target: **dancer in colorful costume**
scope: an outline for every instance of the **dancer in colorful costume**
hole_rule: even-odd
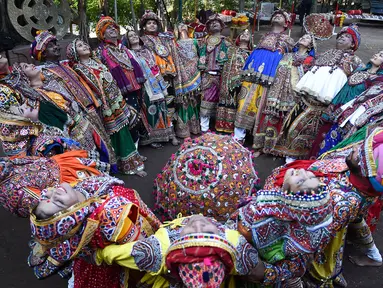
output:
[[[289,53],[285,54],[279,64],[276,72],[275,81],[268,92],[265,109],[261,118],[260,129],[260,135],[263,134],[264,140],[264,145],[263,152],[273,154],[279,156],[284,156],[289,155],[288,151],[291,147],[291,138],[282,133],[284,126],[288,126],[289,118],[287,117],[294,109],[298,109],[300,100],[298,96],[294,91],[295,86],[299,80],[311,67],[315,61],[316,43],[313,35],[309,34],[305,34],[298,41],[293,49],[293,53]]]
[[[234,125],[238,101],[237,97],[241,89],[243,75],[242,74],[242,69],[252,50],[251,34],[247,29],[236,38],[235,45],[228,48],[228,60],[224,65],[221,80],[221,85],[219,93],[219,99],[217,111],[217,117],[215,127],[216,130],[221,132],[232,133],[234,132]]]
[[[15,70],[1,81],[0,86],[0,98],[2,99],[0,105],[0,139],[4,153],[8,156],[22,157],[27,155],[47,157],[78,148],[80,144],[70,139],[63,126],[57,129],[58,123],[67,116],[62,113],[56,114],[57,110],[48,103],[40,103],[40,108],[38,113],[34,110],[32,110],[25,104],[28,99],[21,94],[22,90],[19,89],[20,78],[20,74]],[[35,95],[29,101],[32,105],[37,103]]]
[[[360,58],[354,55],[355,52],[359,47],[361,43],[361,37],[357,25],[351,24],[350,26],[342,28],[342,29],[337,35],[336,49],[331,49],[318,56],[318,58],[315,62],[315,66],[306,73],[298,83],[295,90],[299,93],[306,94],[311,98],[317,100],[321,103],[325,104],[329,104],[336,95],[341,89],[347,81],[347,79],[355,69],[361,66],[362,62]]]
[[[349,107],[353,107],[354,100],[361,94],[372,86],[381,82],[383,82],[383,51],[381,51],[372,56],[366,68],[359,68],[349,77],[347,82],[332,101],[330,105],[322,116],[324,123],[320,130],[311,150],[310,154],[315,157],[319,150],[319,156],[336,145],[343,140],[344,133],[348,131],[341,129],[336,121],[336,120],[344,117],[341,117],[341,113]],[[359,101],[355,101],[355,104],[360,103]]]
[[[169,83],[168,91],[168,95],[166,95],[166,102],[170,117],[172,120],[175,112],[174,102],[175,94],[173,79],[178,73],[174,62],[175,50],[175,46],[174,35],[171,33],[161,33],[162,29],[161,20],[153,11],[146,10],[140,20],[140,27],[142,32],[141,39],[146,47],[152,52],[155,58],[155,64],[159,67],[161,75],[164,77],[165,81]],[[179,141],[175,138],[172,139],[173,145],[178,145]]]
[[[74,185],[65,183],[55,188],[49,188],[41,191],[42,199],[37,207],[32,211],[31,218],[32,235],[35,241],[32,252],[29,258],[29,263],[33,268],[36,276],[40,279],[48,276],[62,269],[75,259],[73,267],[74,279],[74,288],[97,287],[104,288],[108,287],[117,288],[126,286],[129,275],[123,275],[121,267],[117,266],[110,267],[106,266],[99,267],[86,262],[82,258],[92,254],[96,248],[104,248],[112,243],[122,244],[148,237],[154,233],[160,227],[160,222],[142,201],[137,191],[123,187],[123,181],[108,176],[93,176],[85,179]]]
[[[26,156],[22,158],[0,158],[0,204],[7,210],[20,217],[29,217],[31,209],[39,203],[42,189],[52,187],[64,182],[74,182],[93,175],[99,175],[102,173],[108,173],[110,166],[106,163],[100,162],[96,153],[80,150],[76,150],[53,156],[51,158]]]
[[[201,213],[218,221],[226,221],[235,210],[242,199],[254,194],[259,180],[254,168],[252,153],[228,135],[224,136],[211,133],[207,133],[195,139],[186,139],[177,152],[173,154],[166,165],[157,176],[154,185],[155,213],[162,216],[164,221],[176,218],[178,214],[188,215]]]
[[[76,123],[75,128],[71,130],[71,138],[81,143],[84,149],[90,151],[95,148],[100,154],[102,161],[110,163],[115,171],[116,167],[116,161],[114,152],[108,135],[98,114],[98,110],[101,104],[101,100],[96,98],[87,84],[67,65],[60,63],[60,47],[55,36],[48,31],[43,31],[35,37],[35,41],[31,44],[31,56],[38,61],[45,63],[39,67],[44,77],[39,79],[40,75],[33,65],[28,67],[36,76],[36,86],[32,88],[44,88],[38,91],[44,94],[43,98],[47,101],[56,103],[59,106],[63,106],[67,107],[66,111]]]
[[[99,152],[101,161],[110,163],[115,173],[114,154],[112,147],[110,145],[110,140],[104,129],[102,123],[98,123],[90,122],[95,118],[83,112],[75,100],[71,101],[70,96],[63,90],[56,87],[52,88],[51,82],[57,83],[55,79],[48,83],[42,80],[42,73],[32,64],[21,63],[13,65],[13,74],[17,75],[18,80],[16,82],[15,87],[26,98],[21,110],[24,116],[28,116],[33,121],[39,120],[43,123],[52,127],[59,132],[79,143],[81,149]]]
[[[199,55],[199,62],[198,67],[202,73],[202,99],[200,113],[201,131],[206,133],[209,129],[210,121],[210,117],[216,115],[218,105],[219,95],[221,87],[221,75],[224,64],[229,60],[228,55],[228,50],[231,44],[221,33],[225,26],[223,21],[218,14],[210,16],[206,23],[208,34],[200,44]]]
[[[359,160],[354,151],[347,156],[347,160],[340,158],[325,160],[297,160],[274,170],[271,176],[266,179],[264,190],[270,190],[274,189],[307,190],[314,189],[320,183],[331,187],[335,185],[339,189],[347,193],[354,192],[362,197],[363,206],[359,213],[358,219],[347,226],[348,230],[355,235],[352,241],[356,242],[366,255],[363,262],[355,260],[366,265],[377,266],[382,265],[382,258],[374,242],[369,228],[363,218],[367,216],[367,211],[374,202],[379,194],[374,189],[365,176],[358,173],[359,170],[358,165]],[[341,272],[342,266],[346,228],[337,232],[335,236],[324,251],[325,261],[314,262],[309,274],[324,285],[332,285],[333,281],[339,285],[344,286],[346,282]],[[286,178],[292,178],[288,182],[293,183],[286,186]]]
[[[276,10],[271,18],[272,31],[263,35],[256,48],[248,58],[243,69],[245,76],[238,101],[238,110],[236,115],[234,137],[238,140],[243,141],[246,135],[246,130],[254,131],[254,148],[259,149],[263,148],[263,142],[258,145],[256,139],[261,118],[266,102],[268,88],[273,84],[275,78],[275,74],[279,63],[285,53],[289,53],[294,45],[293,39],[284,33],[288,26],[290,21],[289,14],[281,10]]]
[[[145,76],[147,80],[144,84],[143,99],[142,108],[141,112],[146,123],[148,123],[148,137],[142,137],[140,144],[145,145],[150,144],[154,148],[161,148],[162,146],[159,142],[169,142],[171,139],[173,145],[178,145],[179,143],[175,136],[170,114],[167,107],[166,97],[168,93],[167,89],[169,85],[164,79],[160,72],[160,70],[156,63],[154,53],[146,47],[142,45],[143,43],[133,29],[126,33],[126,46],[132,50],[129,50],[141,65]]]
[[[134,242],[122,245],[111,245],[101,250],[97,250],[96,259],[97,264],[105,263],[110,265],[116,264],[131,270],[138,270],[147,272],[135,287],[142,285],[155,288],[166,287],[221,287],[221,284],[231,288],[237,287],[233,276],[251,276],[261,280],[263,276],[264,265],[259,260],[257,251],[237,231],[228,229],[223,225],[211,218],[195,215],[176,219],[162,226],[153,236]]]
[[[343,148],[357,142],[362,141],[367,137],[367,130],[371,127],[375,127],[380,126],[381,121],[383,120],[383,111],[381,103],[383,96],[383,82],[379,82],[369,88],[357,97],[339,108],[333,113],[337,115],[335,118],[333,126],[337,133],[336,136],[339,140],[344,140],[320,156],[330,154],[332,150],[341,150],[338,152],[343,153]],[[334,139],[331,141],[335,141],[338,139]]]
[[[118,38],[119,34],[119,26],[111,17],[107,16],[101,18],[97,24],[96,29],[97,38],[99,39],[100,44],[96,51],[96,56],[103,64],[107,66],[110,72],[117,83],[120,90],[128,105],[132,107],[137,111],[141,111],[142,107],[141,91],[141,87],[145,80],[144,72],[137,60],[135,60],[131,52],[119,42]],[[146,133],[142,127],[142,123],[140,120],[135,127],[130,127],[130,131],[134,142],[138,145],[140,135]]]
[[[177,73],[176,67],[173,60],[170,42],[165,36],[161,34],[161,19],[152,11],[146,10],[140,20],[140,26],[143,32],[141,39],[146,47],[154,54],[155,58],[155,63],[159,68],[162,75],[165,79],[167,81],[175,76]]]
[[[189,38],[188,31],[188,25],[181,23],[178,26],[178,40],[176,41],[176,45],[174,61],[177,68],[177,74],[174,79],[176,120],[175,123],[175,130],[177,137],[186,138],[191,136],[191,134],[198,135],[201,131],[199,110],[200,112],[201,84],[201,74],[198,68],[198,63],[199,59],[198,54],[198,44],[196,39]]]
[[[91,56],[91,51],[89,45],[78,39],[74,39],[67,47],[67,55],[68,59],[71,63],[72,67],[89,86],[98,98],[102,100],[101,109],[105,127],[107,132],[110,136],[115,153],[117,157],[119,171],[125,174],[135,174],[142,177],[147,175],[144,169],[144,164],[141,157],[138,152],[129,130],[129,127],[135,123],[138,119],[137,111],[130,109],[123,98],[122,94],[107,67]]]
[[[307,158],[311,148],[322,122],[321,117],[328,105],[345,84],[349,75],[356,69],[363,66],[360,59],[354,55],[360,44],[361,39],[360,34],[356,25],[351,25],[342,29],[337,36],[336,49],[331,49],[318,56],[313,67],[303,76],[295,87],[295,91],[302,95],[300,103],[287,117],[289,121],[283,130],[289,146],[286,150],[286,156],[294,158]]]
[[[362,197],[355,192],[344,192],[335,185],[326,186],[321,185],[309,190],[301,191],[287,189],[283,192],[279,190],[263,190],[257,191],[257,195],[251,198],[249,203],[237,210],[226,224],[233,229],[237,229],[250,242],[254,245],[263,261],[267,262],[263,284],[269,287],[281,287],[275,284],[283,285],[287,279],[299,278],[303,276],[313,257],[318,258],[335,233],[347,226],[349,222],[355,220],[362,206]],[[295,184],[291,176],[285,180],[286,187],[291,188]],[[291,183],[290,187],[286,185]]]

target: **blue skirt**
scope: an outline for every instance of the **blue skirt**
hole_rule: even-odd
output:
[[[274,77],[276,73],[276,70],[283,55],[277,51],[273,52],[265,49],[255,49],[248,58],[244,66],[243,70],[249,70],[250,73],[258,72],[259,67],[263,64],[264,65],[263,70],[261,73],[262,75],[267,76]]]
[[[343,140],[343,136],[344,137],[340,132],[341,129],[337,123],[335,123],[326,135],[321,145],[321,148],[319,152],[319,156],[326,152],[330,150]]]

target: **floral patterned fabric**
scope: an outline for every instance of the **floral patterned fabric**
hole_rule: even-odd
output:
[[[179,212],[185,215],[201,213],[206,216],[213,217],[220,221],[227,220],[230,214],[234,212],[238,203],[242,198],[253,194],[258,180],[253,164],[251,152],[230,137],[208,133],[196,139],[187,139],[177,152],[169,160],[167,164],[155,180],[155,188],[154,192],[156,201],[155,210],[159,215],[164,215],[164,219],[174,219]]]

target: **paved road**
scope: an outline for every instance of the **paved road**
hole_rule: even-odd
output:
[[[27,265],[28,248],[27,243],[29,239],[30,231],[28,219],[23,219],[15,217],[11,215],[3,209],[0,209],[0,288],[62,288],[67,287],[67,282],[56,276],[43,280],[37,280],[33,275],[32,271]],[[159,150],[144,147],[140,150],[142,154],[148,157],[146,164],[148,176],[144,178],[140,178],[135,176],[121,176],[127,186],[138,190],[144,200],[149,206],[153,205],[152,189],[153,181],[167,161],[171,154],[175,152],[177,148],[167,143],[163,149]],[[383,268],[359,268],[354,266],[347,260],[345,260],[344,267],[344,274],[351,288],[357,287],[360,288],[383,287]],[[361,26],[362,38],[362,44],[357,54],[364,62],[367,62],[371,55],[380,49],[383,49],[383,26]],[[255,161],[259,175],[262,181],[269,175],[272,169],[283,163],[283,159],[266,156],[261,156]],[[374,236],[377,245],[383,252],[383,226],[380,224]],[[328,41],[318,43],[319,52],[334,47],[335,40],[334,38]],[[300,28],[295,25],[292,35],[294,39],[299,39]],[[346,254],[354,250],[350,247],[346,247]],[[268,27],[262,27],[261,31],[265,31]],[[257,41],[261,35],[257,35]]]

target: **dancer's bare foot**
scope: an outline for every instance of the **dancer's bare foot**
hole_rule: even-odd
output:
[[[349,256],[349,260],[354,264],[358,266],[362,266],[362,267],[366,266],[371,267],[378,267],[382,266],[382,262],[379,262],[372,259],[365,255],[360,255],[362,256]]]
[[[180,143],[176,137],[173,137],[172,139],[172,143],[171,141],[172,145],[176,146],[180,144]]]
[[[140,155],[141,162],[142,160],[144,163],[147,159],[147,157],[142,155]]]
[[[162,144],[155,142],[157,143],[151,143],[150,146],[155,149],[159,149],[163,148],[163,145]]]
[[[143,170],[142,171],[138,171],[134,174],[140,177],[144,177],[147,176],[147,172]]]

